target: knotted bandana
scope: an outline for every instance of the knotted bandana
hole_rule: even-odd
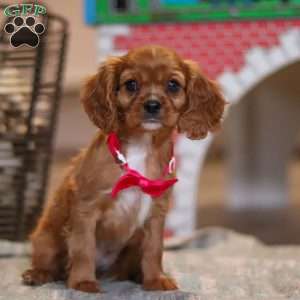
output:
[[[111,194],[113,198],[116,197],[119,192],[130,187],[139,187],[144,193],[148,194],[153,197],[158,197],[163,194],[166,190],[176,183],[178,180],[177,178],[169,179],[161,179],[153,180],[146,177],[141,174],[137,171],[129,167],[128,163],[125,157],[121,152],[121,145],[119,139],[115,133],[109,133],[107,140],[107,144],[110,152],[125,173],[120,177],[115,185],[112,190]],[[166,169],[163,175],[170,174],[174,173],[175,167],[175,158],[176,157],[172,156]]]

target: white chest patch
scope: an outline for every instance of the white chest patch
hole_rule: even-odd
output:
[[[130,226],[128,235],[120,237],[120,240],[103,243],[100,242],[97,246],[96,261],[97,267],[105,271],[112,265],[124,245],[132,235],[136,229],[142,226],[149,215],[151,208],[152,200],[150,196],[144,193],[138,188],[129,188],[122,191],[118,194],[118,198],[113,209],[114,221],[119,220],[119,226],[122,226],[123,221],[128,224],[128,219]],[[141,173],[142,175],[146,175],[146,159],[150,144],[148,139],[145,139],[138,143],[136,141],[132,141],[127,149],[126,158],[130,167]],[[113,245],[114,251],[107,252],[107,248],[111,248]],[[133,211],[135,211],[136,215],[133,219],[132,217]],[[109,220],[106,221],[108,227],[110,227]]]
[[[125,213],[131,211],[133,207],[139,207],[138,211],[137,222],[136,227],[142,226],[146,219],[149,214],[151,207],[151,202],[152,200],[150,196],[144,193],[138,188],[129,188],[122,191],[119,196],[116,204],[116,208],[120,214]],[[141,142],[132,141],[128,147],[126,156],[129,166],[133,169],[139,172],[144,176],[146,172],[146,159],[150,144],[149,140],[146,136]]]

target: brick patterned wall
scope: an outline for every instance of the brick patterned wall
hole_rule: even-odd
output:
[[[203,69],[210,77],[215,78],[224,71],[237,71],[244,65],[244,53],[248,50],[256,46],[268,48],[279,43],[278,38],[283,32],[295,27],[300,27],[300,19],[296,20],[278,20],[242,21],[199,23],[161,24],[141,25],[129,26],[131,32],[126,36],[122,35],[114,37],[114,46],[116,50],[127,50],[131,48],[148,44],[157,44],[173,48],[184,57],[198,61],[201,65]]]

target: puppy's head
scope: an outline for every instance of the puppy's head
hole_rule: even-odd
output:
[[[197,139],[205,137],[209,131],[213,131],[219,127],[223,113],[225,101],[216,85],[202,74],[196,63],[182,60],[174,51],[157,46],[151,46],[132,50],[126,55],[121,57],[108,59],[100,68],[97,74],[91,77],[87,82],[82,93],[81,99],[87,113],[92,121],[105,132],[116,131],[123,129],[155,132],[161,130],[178,127],[179,132],[185,132],[190,139]]]

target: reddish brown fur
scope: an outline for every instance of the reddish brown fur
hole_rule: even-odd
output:
[[[96,249],[99,243],[105,246],[106,254],[117,254],[115,261],[110,265],[108,270],[97,270],[102,275],[111,275],[120,280],[130,279],[142,283],[145,289],[154,290],[168,290],[177,288],[175,282],[163,273],[162,263],[163,235],[164,221],[169,206],[167,194],[151,203],[151,211],[143,225],[137,228],[130,234],[130,228],[137,223],[138,206],[134,206],[128,215],[116,216],[115,201],[111,199],[108,192],[120,176],[121,171],[109,152],[105,143],[107,133],[115,130],[122,141],[122,151],[126,154],[130,139],[134,138],[138,140],[145,135],[151,136],[151,144],[146,157],[146,175],[151,178],[159,178],[171,155],[171,134],[177,128],[192,138],[204,138],[207,133],[219,127],[225,103],[216,85],[201,74],[196,64],[182,60],[175,52],[156,46],[135,49],[122,57],[109,59],[100,67],[99,72],[88,80],[83,90],[81,98],[85,111],[100,131],[87,149],[82,151],[73,161],[63,182],[52,199],[48,203],[36,228],[31,237],[33,247],[32,268],[23,274],[23,282],[33,285],[66,278],[69,287],[88,292],[95,292],[99,291],[96,281]],[[149,132],[141,126],[143,119],[142,115],[143,103],[153,95],[160,100],[162,107],[160,119],[161,128]],[[124,82],[133,78],[141,84],[138,93],[129,93],[124,87]],[[180,84],[181,90],[172,94],[166,92],[166,82],[174,77]]]

